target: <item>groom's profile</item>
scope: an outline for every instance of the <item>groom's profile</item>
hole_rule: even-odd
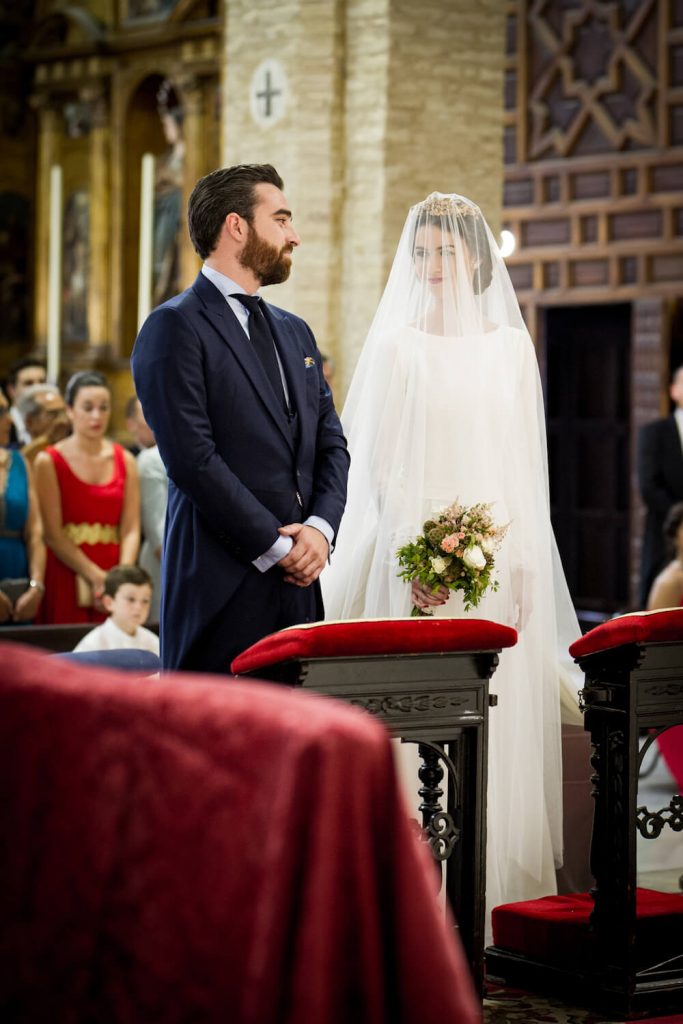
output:
[[[256,297],[259,287],[287,280],[299,241],[280,177],[271,165],[240,165],[214,171],[198,181],[188,203],[188,226],[193,245],[204,264],[192,286],[151,312],[139,333],[131,359],[136,389],[169,475],[169,497],[162,565],[161,652],[164,668],[228,672],[232,658],[252,643],[280,627],[322,619],[323,611],[318,578],[328,558],[344,509],[349,456],[313,334],[305,321]]]

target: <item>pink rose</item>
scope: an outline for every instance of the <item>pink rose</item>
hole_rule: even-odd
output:
[[[457,545],[458,539],[457,534],[450,534],[445,537],[442,541],[440,546],[443,551],[447,553],[452,553]]]

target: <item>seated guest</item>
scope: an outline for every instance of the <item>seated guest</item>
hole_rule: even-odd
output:
[[[154,588],[150,613],[152,621],[159,621],[160,607],[160,586],[161,558],[168,493],[168,478],[158,447],[154,445],[140,452],[136,459],[139,475],[140,489],[141,520],[143,540],[138,561],[151,577]]]
[[[47,447],[67,437],[71,430],[64,401],[58,388],[49,384],[38,384],[26,389],[18,400],[17,407],[31,438],[30,442],[22,447],[21,452],[25,459],[32,464],[37,454]]]
[[[328,355],[324,353],[321,353],[322,368],[324,379],[330,389],[332,387],[335,371],[335,367],[334,360]]]
[[[134,394],[126,404],[125,411],[126,429],[135,441],[127,446],[128,450],[135,456],[144,450],[156,444],[152,431],[145,419],[139,399]]]
[[[673,558],[656,577],[650,590],[647,602],[647,610],[676,607],[683,604],[683,501],[672,506],[665,520],[663,532],[669,546],[673,553]]]
[[[106,616],[102,600],[106,572],[117,564],[134,564],[138,555],[140,533],[138,476],[134,456],[105,437],[111,413],[111,395],[107,379],[99,372],[85,371],[73,375],[66,386],[65,399],[73,434],[38,454],[35,461],[36,482],[48,549],[46,577],[46,597],[40,612],[42,623],[102,622]]]
[[[10,368],[6,383],[6,390],[11,403],[10,415],[11,419],[10,444],[15,447],[30,443],[31,438],[17,404],[23,392],[29,387],[46,382],[47,376],[46,363],[37,357],[25,357],[14,363]]]
[[[122,565],[112,568],[106,575],[102,602],[109,615],[105,622],[91,630],[74,648],[75,652],[113,650],[131,648],[144,650],[159,655],[159,638],[144,626],[149,614],[153,589],[149,575],[139,566]]]
[[[38,505],[30,471],[19,451],[8,448],[11,425],[8,401],[0,391],[0,623],[26,623],[34,618],[43,597],[46,554]]]

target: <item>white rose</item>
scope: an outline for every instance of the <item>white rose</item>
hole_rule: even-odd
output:
[[[484,538],[481,543],[481,548],[485,554],[492,554],[494,550],[494,542],[489,538]]]
[[[471,548],[466,549],[463,555],[463,562],[468,568],[482,570],[486,564],[486,559],[481,549],[477,544]]]
[[[450,561],[438,556],[430,558],[432,569],[437,575],[443,574],[449,565]]]

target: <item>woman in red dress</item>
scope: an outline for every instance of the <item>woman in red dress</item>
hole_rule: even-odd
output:
[[[44,623],[102,622],[106,614],[100,602],[107,570],[117,564],[134,564],[140,542],[139,490],[136,464],[132,455],[105,437],[111,410],[111,396],[107,379],[98,372],[86,371],[74,375],[67,384],[65,399],[73,431],[71,436],[40,453],[35,460],[35,475],[48,549],[45,583],[46,590],[39,619]]]

